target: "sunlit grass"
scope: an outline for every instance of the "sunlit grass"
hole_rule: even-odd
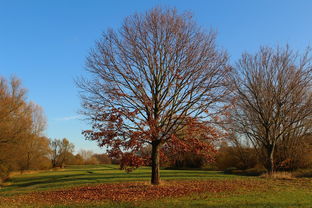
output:
[[[0,195],[9,195],[19,193],[21,192],[49,190],[84,185],[103,183],[125,182],[142,181],[150,181],[151,168],[147,167],[142,167],[130,173],[126,173],[125,171],[119,169],[118,165],[93,165],[91,166],[70,166],[62,170],[41,172],[37,173],[18,175],[13,176],[7,183],[8,185],[0,189]],[[219,179],[221,180],[231,178],[239,178],[239,176],[229,175],[224,174],[218,171],[192,170],[167,170],[163,169],[161,172],[161,180],[194,180]]]
[[[170,183],[171,180],[225,180],[230,181],[251,179],[250,184],[255,180],[262,185],[256,189],[240,189],[234,192],[206,193],[195,194],[177,198],[173,197],[169,197],[161,199],[132,202],[97,201],[79,204],[74,204],[63,205],[56,203],[45,207],[56,207],[60,208],[71,207],[121,207],[125,208],[136,207],[176,207],[180,208],[184,207],[239,208],[243,207],[254,208],[258,207],[277,208],[299,207],[306,208],[312,207],[312,179],[299,179],[285,180],[268,178],[228,175],[218,171],[192,170],[167,170],[163,169],[161,172],[161,178],[166,183]],[[131,173],[126,173],[118,168],[116,165],[98,165],[96,166],[72,166],[68,167],[63,170],[49,171],[20,175],[16,175],[9,181],[8,185],[0,188],[0,195],[5,196],[23,194],[34,191],[44,191],[68,188],[76,186],[95,185],[101,183],[111,183],[141,181],[145,181],[149,183],[151,171],[149,167],[143,167],[138,169]],[[31,205],[28,207],[36,207],[36,205]]]

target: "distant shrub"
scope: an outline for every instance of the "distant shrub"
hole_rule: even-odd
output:
[[[293,179],[293,176],[291,172],[281,171],[276,171],[278,172],[273,172],[275,173],[271,174],[266,173],[261,175],[261,177],[267,178],[282,179]]]
[[[312,169],[302,169],[298,170],[294,172],[293,171],[293,176],[296,177],[300,178],[303,177],[312,177]]]
[[[106,154],[95,154],[92,156],[96,157],[100,164],[112,164],[112,159]]]
[[[171,158],[171,163],[170,161],[169,167],[178,169],[193,168],[203,168],[206,164],[206,160],[204,156],[198,155],[191,153],[186,153],[182,155],[184,156],[180,156],[176,158]]]
[[[93,156],[90,158],[89,158],[86,160],[84,162],[85,165],[95,165],[100,164],[97,158]]]
[[[232,167],[228,168],[225,170],[224,171],[225,174],[232,174],[248,176],[259,176],[267,172],[267,170],[262,166],[258,166],[258,165],[253,168],[251,168],[244,170],[240,170],[235,167]]]
[[[5,166],[0,164],[0,184],[5,181],[9,178],[9,169]]]
[[[244,174],[244,170],[233,170],[232,169],[231,174],[239,175],[243,175]]]
[[[228,167],[230,168],[226,168],[224,171],[225,174],[233,174],[233,171],[237,171],[238,169],[235,167]]]
[[[119,165],[120,163],[120,159],[114,158],[111,159],[111,164]]]
[[[252,168],[244,170],[242,174],[248,176],[259,176],[266,173],[268,171],[263,167],[255,167],[253,168]]]
[[[253,148],[243,147],[228,146],[227,144],[223,144],[219,149],[216,156],[215,165],[220,170],[225,170],[232,167],[236,167],[237,169],[242,170],[248,169],[256,166],[257,162],[258,163],[255,150]]]

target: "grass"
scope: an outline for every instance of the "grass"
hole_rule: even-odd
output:
[[[216,171],[192,170],[161,170],[161,177],[165,182],[169,184],[173,181],[190,180],[213,180],[217,181],[222,180],[231,182],[232,181],[247,180],[251,183],[257,183],[258,185],[248,189],[243,188],[237,191],[231,192],[204,193],[194,194],[178,197],[165,197],[160,199],[129,202],[116,202],[108,200],[104,201],[97,201],[85,203],[70,203],[65,205],[57,202],[43,206],[44,207],[62,208],[69,207],[122,207],[126,208],[135,207],[206,207],[216,208],[218,207],[231,208],[249,207],[254,208],[258,207],[277,208],[301,207],[308,208],[312,207],[312,179],[297,179],[287,180],[253,177],[229,175]],[[92,186],[101,183],[112,183],[129,182],[146,181],[147,185],[150,178],[150,168],[143,167],[128,174],[118,169],[118,166],[112,165],[99,165],[97,166],[70,166],[63,170],[55,171],[48,171],[36,173],[20,175],[15,175],[6,186],[0,188],[0,196],[5,197],[11,197],[25,195],[34,191],[47,191],[61,189],[65,189],[73,187],[90,185]],[[8,207],[8,204],[2,205],[0,200],[0,207]],[[29,205],[29,207],[35,207],[38,205]]]
[[[12,195],[25,192],[34,191],[34,190],[39,191],[50,190],[62,188],[67,188],[82,185],[104,183],[124,182],[145,181],[150,181],[150,168],[144,167],[138,169],[130,173],[126,173],[125,171],[119,169],[117,165],[88,165],[86,166],[69,166],[63,170],[53,171],[48,171],[30,174],[16,175],[7,182],[7,185],[0,189],[0,195]],[[161,170],[161,180],[193,180],[218,179],[237,178],[237,176],[231,175],[225,175],[220,172],[216,171],[192,170]]]

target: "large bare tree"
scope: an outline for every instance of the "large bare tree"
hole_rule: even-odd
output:
[[[120,29],[116,30],[108,30],[96,44],[87,59],[87,70],[93,78],[78,80],[78,86],[82,89],[81,94],[83,104],[84,114],[93,122],[92,130],[83,132],[88,139],[99,141],[99,145],[111,147],[110,153],[120,155],[122,151],[131,152],[136,151],[146,144],[150,144],[152,148],[151,158],[152,162],[152,184],[159,184],[160,180],[159,165],[159,152],[162,145],[172,138],[175,133],[184,126],[188,118],[194,118],[198,121],[207,122],[212,113],[216,113],[216,108],[226,93],[227,76],[230,69],[227,65],[227,54],[216,47],[214,32],[206,32],[195,23],[189,13],[180,14],[174,9],[155,8],[143,14],[136,14],[126,18]]]
[[[234,98],[235,109],[233,115],[233,121],[234,129],[243,135],[248,139],[260,150],[264,151],[265,162],[271,174],[276,168],[275,159],[276,150],[283,146],[289,149],[294,148],[303,137],[311,131],[312,103],[312,93],[311,89],[312,79],[311,73],[312,67],[311,57],[308,50],[302,55],[292,51],[288,46],[284,48],[279,47],[275,48],[262,47],[256,54],[244,54],[236,66]]]

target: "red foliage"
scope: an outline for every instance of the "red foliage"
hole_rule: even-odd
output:
[[[120,163],[120,169],[122,169],[126,171],[128,173],[137,168],[140,166],[144,165],[147,162],[144,160],[145,159],[141,157],[132,153],[124,153],[122,156]]]
[[[217,129],[202,122],[199,122],[195,119],[189,118],[186,125],[177,135],[172,135],[170,140],[165,144],[162,150],[163,154],[162,155],[163,160],[173,163],[175,162],[174,160],[187,153],[191,153],[195,156],[200,156],[205,159],[206,162],[212,162],[214,159],[216,151],[214,144],[214,142],[224,136],[221,131],[218,131]]]
[[[93,125],[93,130],[88,130],[83,132],[86,138],[97,141],[99,145],[108,147],[108,154],[112,157],[121,159],[121,168],[129,172],[143,165],[149,165],[151,157],[146,151],[143,155],[141,150],[152,141],[152,135],[155,135],[158,129],[154,128],[144,129],[135,131],[131,129],[126,128],[123,117],[127,117],[132,116],[134,120],[138,112],[130,112],[124,109],[117,109],[113,108],[110,112],[103,114],[96,119],[97,122]],[[208,162],[213,160],[215,155],[214,142],[215,141],[224,135],[214,127],[205,123],[192,118],[187,118],[185,123],[177,133],[170,136],[163,145],[160,154],[162,161],[171,161],[175,159],[177,155],[193,152],[194,155],[201,156]],[[152,119],[147,126],[154,126]],[[142,124],[143,127],[146,124]]]

